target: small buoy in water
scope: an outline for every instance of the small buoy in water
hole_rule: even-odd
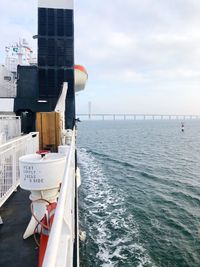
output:
[[[181,131],[184,132],[184,128],[185,128],[184,122],[181,122]]]
[[[86,238],[86,232],[84,231],[80,231],[79,233],[79,237],[82,242],[85,242]]]

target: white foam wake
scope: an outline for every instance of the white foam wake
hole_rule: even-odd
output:
[[[127,208],[125,204],[125,192],[111,181],[109,175],[106,175],[103,170],[102,166],[92,154],[84,149],[80,149],[78,152],[78,160],[81,168],[82,180],[82,187],[81,189],[84,195],[84,199],[82,205],[82,212],[84,216],[88,231],[87,234],[89,237],[89,242],[93,242],[97,246],[98,250],[96,254],[96,259],[100,262],[98,266],[108,267],[124,265],[122,266],[136,266],[140,267],[145,266],[153,266],[153,265],[147,252],[139,241],[139,233],[137,225],[132,214],[128,214]]]

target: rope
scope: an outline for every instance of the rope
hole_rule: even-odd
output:
[[[39,248],[40,246],[39,242],[36,236],[37,230],[39,225],[43,228],[47,229],[48,231],[50,228],[50,226],[49,225],[45,225],[42,221],[43,220],[39,221],[33,211],[33,203],[35,203],[39,201],[43,201],[49,204],[51,204],[51,202],[50,202],[45,199],[41,199],[43,198],[32,201],[30,205],[31,213],[34,218],[38,223],[35,228],[34,231],[34,235],[33,233],[35,242]],[[47,221],[48,223],[48,220]]]
[[[40,244],[36,236],[38,226],[40,225],[38,224],[37,224],[34,231],[34,239],[37,246],[40,247]]]
[[[48,230],[50,229],[50,226],[49,225],[45,225],[42,221],[39,221],[33,211],[33,203],[35,203],[39,201],[43,201],[49,204],[49,205],[52,203],[46,200],[41,198],[42,199],[38,199],[33,201],[32,202],[30,205],[32,215],[38,223],[42,227]]]

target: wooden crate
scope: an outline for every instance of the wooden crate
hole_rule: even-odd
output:
[[[60,119],[60,114],[56,112],[38,112],[36,115],[36,129],[39,133],[40,139],[40,149],[45,150],[49,150],[52,152],[57,152],[58,148],[58,147],[61,143],[61,138]]]

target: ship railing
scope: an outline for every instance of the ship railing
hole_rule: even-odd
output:
[[[21,118],[18,116],[0,116],[0,145],[6,141],[13,138],[21,135]]]
[[[16,138],[7,142],[4,144],[0,145],[0,208],[16,189],[18,187],[19,183],[20,176],[19,175],[19,158],[24,155],[34,153],[38,150],[39,146],[39,134],[37,133],[30,133],[30,134]]]
[[[75,176],[75,130],[74,130],[66,161],[66,165],[63,179],[60,193],[53,223],[50,233],[49,239],[46,252],[44,258],[43,267],[51,267],[60,266],[58,267],[67,266],[73,266],[73,253],[75,238]]]

